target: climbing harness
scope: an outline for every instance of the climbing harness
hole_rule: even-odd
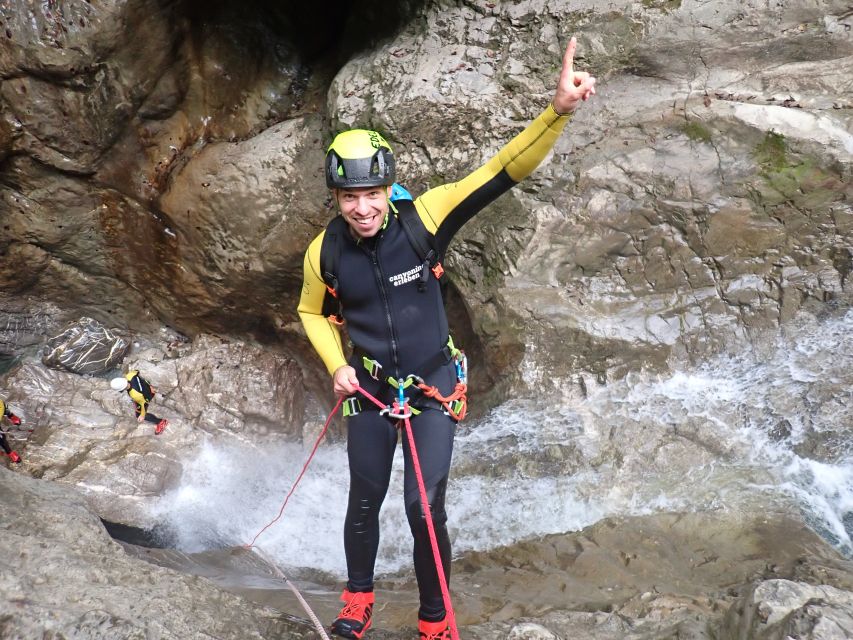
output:
[[[413,386],[426,398],[433,400],[446,414],[458,422],[464,419],[467,412],[467,390],[468,374],[467,357],[463,351],[456,348],[450,336],[446,346],[425,361],[415,369],[419,374],[411,374],[405,378],[382,377],[382,364],[366,355],[362,356],[362,365],[372,379],[385,383],[397,391],[395,402],[402,409],[404,397],[403,391]],[[445,397],[435,386],[426,384],[424,378],[449,361],[453,361],[455,369],[457,381],[452,392]],[[394,406],[381,408],[380,413],[391,418],[402,419],[403,415],[394,413]],[[408,410],[413,415],[421,414],[421,409],[410,405]],[[358,403],[358,410],[353,415],[361,411],[361,403]]]

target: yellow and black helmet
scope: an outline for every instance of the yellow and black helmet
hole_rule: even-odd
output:
[[[328,148],[325,161],[326,185],[330,188],[348,188],[365,187],[394,184],[395,179],[395,160],[390,146],[380,134],[374,131],[361,129],[353,129],[338,134]]]

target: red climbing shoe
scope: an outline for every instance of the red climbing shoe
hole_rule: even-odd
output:
[[[451,635],[448,623],[446,619],[439,622],[430,622],[419,620],[418,626],[419,632],[419,640],[451,640]]]
[[[10,459],[13,463],[21,463],[21,459],[19,455],[16,451],[12,451],[8,454]]]
[[[165,419],[161,419],[159,423],[156,425],[155,430],[155,435],[160,435],[168,425],[168,420]]]
[[[21,424],[21,419],[17,416],[13,414],[9,416],[10,423],[16,426],[20,426]]]
[[[331,627],[331,633],[346,638],[361,639],[369,628],[372,621],[372,610],[374,602],[374,592],[351,592],[345,589],[340,599],[346,603]]]

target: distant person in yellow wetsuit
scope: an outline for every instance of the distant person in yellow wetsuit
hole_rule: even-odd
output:
[[[135,404],[135,411],[138,422],[146,421],[155,424],[155,435],[160,435],[168,424],[168,420],[162,419],[147,411],[148,406],[156,393],[156,389],[149,384],[140,374],[138,370],[133,370],[121,377],[113,378],[110,383],[112,389],[119,391],[126,391],[128,395]]]
[[[4,431],[0,428],[0,447],[13,463],[20,463],[21,459],[19,454],[10,447]],[[0,399],[0,423],[5,417],[13,426],[20,426],[22,422],[20,418],[13,413],[3,399]]]
[[[348,580],[341,598],[346,604],[331,627],[333,635],[361,639],[371,624],[374,601],[374,570],[379,540],[379,510],[387,492],[397,437],[395,422],[358,398],[357,385],[387,403],[394,397],[393,381],[414,374],[447,397],[460,378],[437,278],[430,277],[431,260],[424,260],[424,249],[416,247],[405,212],[414,212],[440,254],[461,226],[493,200],[529,175],[549,152],[579,104],[595,94],[595,77],[572,69],[576,43],[573,37],[567,47],[553,100],[538,117],[484,165],[457,182],[435,187],[414,200],[391,200],[395,176],[395,161],[390,145],[375,131],[351,130],[339,134],[328,148],[325,166],[326,180],[341,214],[310,244],[304,259],[304,282],[298,310],[308,337],[330,373],[335,394],[346,397],[350,486],[344,533]],[[412,427],[446,579],[450,576],[451,548],[446,523],[445,499],[457,414],[429,398],[412,395],[410,404],[421,411],[412,418]],[[421,640],[449,640],[450,631],[408,444],[404,438],[404,502],[414,542],[414,565],[420,593],[419,632]],[[341,319],[323,312],[327,286],[334,291],[354,351],[347,360],[337,325]]]

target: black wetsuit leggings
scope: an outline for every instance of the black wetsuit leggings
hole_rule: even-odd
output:
[[[151,413],[147,412],[148,404],[146,401],[145,406],[146,412],[144,420],[150,423],[156,424],[160,422],[160,418]],[[139,405],[135,403],[135,413],[137,417],[141,414],[141,409]]]
[[[5,433],[0,429],[0,446],[7,455],[11,453],[12,449],[8,443]]]
[[[398,437],[397,422],[380,415],[377,411],[367,410],[348,419],[348,454],[350,473],[349,498],[344,530],[344,542],[348,571],[348,590],[353,591],[372,591],[375,564],[379,542],[379,512],[389,485],[393,459]],[[451,459],[456,423],[442,412],[434,409],[428,409],[410,419],[446,579],[449,583],[451,547],[446,524],[445,494]],[[441,621],[445,612],[439,581],[406,434],[402,429],[404,457],[404,497],[406,514],[414,540],[414,564],[420,595],[419,618],[429,621]]]

